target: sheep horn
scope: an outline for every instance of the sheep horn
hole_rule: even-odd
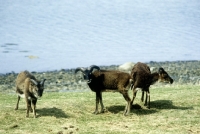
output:
[[[31,81],[32,82],[36,85],[38,85],[38,82],[33,79],[30,79]]]
[[[88,70],[89,70],[90,74],[93,70],[94,69],[98,69],[96,70],[100,71],[100,68],[99,67],[95,65],[91,65]]]
[[[81,67],[78,67],[77,69],[76,67],[75,74],[79,71],[81,71],[83,74],[85,71],[85,69]]]
[[[76,67],[75,74],[75,78],[77,81],[76,73],[79,71],[81,71],[83,75],[85,74],[86,70],[86,69],[82,67],[78,67],[77,69]]]
[[[44,83],[46,79],[43,79],[40,83],[40,85],[44,85]]]

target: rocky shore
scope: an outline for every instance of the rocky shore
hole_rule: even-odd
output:
[[[63,92],[70,91],[68,92],[79,91],[88,91],[89,89],[86,83],[82,78],[82,75],[80,74],[75,75],[74,73],[75,69],[62,69],[60,70],[49,71],[43,72],[32,72],[35,76],[35,77],[39,79],[43,79],[43,78],[47,79],[45,83],[45,92]],[[200,85],[200,61],[186,61],[166,62],[156,62],[150,61],[152,62],[147,63],[151,69],[152,73],[153,72],[157,71],[159,67],[163,67],[174,80],[174,84],[195,84]],[[16,93],[15,92],[15,80],[18,74],[13,72],[5,74],[0,74],[0,92]],[[101,69],[114,70],[119,70],[119,65],[112,65],[108,66],[100,66]],[[125,70],[123,71],[130,72],[130,70],[129,70]]]

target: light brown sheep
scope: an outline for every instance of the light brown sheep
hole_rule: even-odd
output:
[[[18,108],[20,97],[24,97],[26,102],[27,108],[26,113],[26,117],[29,117],[29,111],[33,111],[34,117],[35,119],[36,117],[36,113],[35,108],[36,110],[36,105],[37,99],[41,97],[43,93],[44,87],[44,83],[46,79],[44,79],[41,81],[37,80],[31,73],[27,71],[22,71],[24,72],[19,73],[16,80],[16,93],[18,94],[18,98],[15,110],[19,109]]]

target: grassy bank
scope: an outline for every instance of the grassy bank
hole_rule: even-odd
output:
[[[107,109],[106,113],[95,115],[92,114],[95,107],[95,95],[92,91],[84,92],[44,93],[42,99],[37,102],[37,118],[33,119],[33,115],[31,112],[29,118],[25,118],[25,102],[23,98],[20,102],[19,110],[15,111],[14,109],[16,104],[17,98],[15,94],[5,94],[0,92],[0,134],[7,133],[14,134],[18,133],[23,134],[42,134],[47,133],[51,134],[83,133],[108,133],[112,134],[127,133],[133,134],[134,133],[150,133],[154,134],[159,133],[200,133],[200,86],[196,85],[174,85],[162,87],[152,86],[151,91],[151,109],[144,108],[142,102],[140,102],[141,92],[138,92],[135,102],[142,107],[138,109],[132,109],[129,116],[123,116],[123,112],[126,102],[120,93],[103,93],[103,102]],[[130,95],[132,96],[131,90]]]

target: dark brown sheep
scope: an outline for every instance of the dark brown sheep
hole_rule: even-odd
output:
[[[143,102],[144,98],[144,92],[145,90],[146,94],[145,104],[143,104],[148,106],[146,107],[150,108],[150,94],[149,89],[150,85],[152,85],[157,81],[163,82],[167,82],[172,84],[173,82],[173,80],[167,73],[163,68],[159,68],[158,72],[152,73],[151,73],[150,69],[146,64],[139,62],[136,64],[135,64],[131,72],[131,76],[133,80],[133,86],[132,84],[131,89],[133,89],[133,98],[131,102],[132,105],[136,95],[137,91],[136,88],[141,88],[142,90],[142,95],[141,99]],[[147,100],[148,100],[148,104],[147,105]]]
[[[34,117],[35,119],[36,117],[36,113],[35,111],[37,99],[42,96],[44,88],[44,85],[45,79],[41,81],[38,81],[32,74],[27,71],[22,71],[24,72],[19,73],[16,80],[16,93],[18,93],[18,98],[15,110],[19,109],[18,108],[20,97],[24,97],[26,102],[27,108],[26,113],[26,117],[29,117],[29,111],[33,111]]]
[[[94,65],[88,68],[77,68],[75,71],[76,74],[79,70],[80,71],[83,73],[85,81],[86,80],[88,80],[88,85],[92,91],[96,92],[96,108],[94,112],[94,114],[97,114],[98,112],[98,106],[100,101],[101,107],[101,113],[104,112],[104,106],[102,100],[102,92],[106,91],[119,92],[123,95],[124,98],[127,102],[127,106],[126,106],[124,111],[124,115],[128,115],[129,114],[131,105],[130,104],[131,100],[128,94],[128,91],[131,85],[132,81],[130,74],[118,71],[100,70],[101,69],[97,66]],[[93,69],[98,69],[94,71],[93,70]]]

